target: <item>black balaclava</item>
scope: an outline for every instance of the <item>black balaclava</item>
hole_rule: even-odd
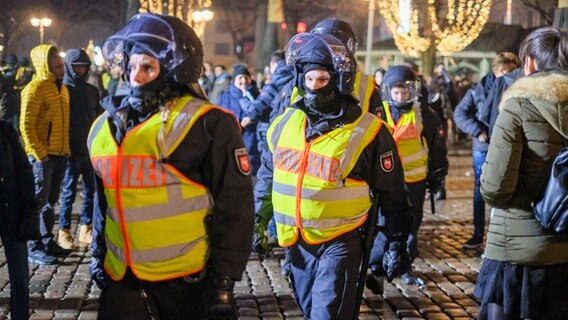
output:
[[[168,90],[167,70],[160,64],[160,73],[155,79],[141,86],[132,86],[128,80],[128,88],[130,89],[130,93],[128,97],[128,101],[132,108],[137,111],[142,115],[146,115],[158,109],[161,103],[163,103],[168,95]],[[129,56],[135,53],[142,53],[152,55],[139,46],[133,46],[129,52]],[[129,73],[127,75],[129,78]]]
[[[334,74],[330,67],[321,64],[307,63],[302,68],[302,78],[308,72],[316,69],[329,71],[330,75],[330,79],[327,85],[315,90],[311,90],[304,85],[304,89],[305,93],[303,98],[305,107],[310,111],[316,114],[321,114],[323,115],[337,112],[342,107],[336,103],[337,91]],[[306,81],[303,78],[302,81]]]

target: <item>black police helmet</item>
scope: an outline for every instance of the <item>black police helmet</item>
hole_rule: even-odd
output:
[[[301,33],[296,35],[289,41],[286,53],[286,63],[291,66],[295,67],[296,73],[297,85],[303,89],[304,66],[308,64],[315,64],[320,65],[331,71],[335,83],[340,94],[350,94],[353,90],[357,65],[355,59],[351,53],[340,40],[333,36],[325,34],[320,35],[309,33]]]
[[[393,84],[399,82],[412,81],[416,81],[416,76],[414,72],[410,68],[403,65],[400,65],[391,67],[387,70],[383,77],[383,84],[388,84],[386,85]]]
[[[351,26],[346,22],[342,20],[334,18],[329,18],[321,21],[314,27],[311,33],[316,34],[327,34],[332,35],[338,38],[349,50],[353,55],[356,52],[358,44],[358,40]]]
[[[130,52],[133,48],[149,54],[158,59],[160,63],[168,72],[168,77],[181,84],[197,82],[200,76],[203,60],[203,47],[195,31],[185,23],[176,17],[147,13],[142,13],[136,15],[120,30],[105,41],[102,51],[107,64],[112,67],[118,64],[124,66]]]
[[[383,77],[382,85],[381,86],[383,98],[387,100],[390,105],[401,108],[407,108],[411,106],[418,95],[419,85],[415,74],[412,69],[404,65],[399,65],[391,67],[387,70]],[[392,95],[392,88],[404,88],[408,90],[408,96],[406,100],[402,101]]]

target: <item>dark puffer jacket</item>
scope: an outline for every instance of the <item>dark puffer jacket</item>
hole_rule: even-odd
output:
[[[491,217],[485,252],[485,256],[490,259],[526,265],[548,265],[568,262],[568,234],[561,235],[545,231],[534,217],[529,204],[529,197],[539,193],[546,183],[548,173],[545,168],[548,162],[558,154],[564,144],[563,139],[568,139],[568,73],[554,72],[542,72],[517,80],[504,94],[481,177],[481,193],[486,202],[495,208]]]

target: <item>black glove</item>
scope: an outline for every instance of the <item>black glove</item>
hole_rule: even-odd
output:
[[[268,255],[272,251],[272,246],[268,242],[268,238],[266,234],[266,228],[261,223],[257,222],[255,226],[253,238],[253,251],[257,253],[262,256]]]
[[[435,194],[436,193],[440,190],[442,186],[442,182],[446,174],[446,170],[445,170],[441,168],[429,173],[428,176],[427,183],[428,181],[428,187],[431,193]]]
[[[26,214],[22,217],[18,223],[16,237],[20,241],[35,240],[39,240],[41,237],[39,229],[39,217],[37,211],[32,213]]]
[[[389,244],[389,249],[385,253],[382,260],[383,266],[388,282],[391,282],[394,278],[403,274],[410,270],[410,260],[407,253],[406,246],[405,242],[394,241]]]
[[[229,277],[212,274],[212,277],[209,279],[204,299],[205,301],[207,315],[207,319],[222,320],[236,320],[238,317],[234,296],[234,281]]]
[[[442,180],[434,179],[429,179],[428,182],[428,188],[430,193],[435,194],[441,189],[442,185]]]

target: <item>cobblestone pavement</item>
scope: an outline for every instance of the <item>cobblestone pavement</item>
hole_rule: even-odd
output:
[[[415,273],[425,282],[422,286],[404,284],[398,279],[385,284],[385,293],[380,297],[365,289],[360,319],[470,319],[478,317],[479,305],[472,294],[480,265],[481,250],[463,250],[461,246],[472,235],[471,204],[473,181],[469,149],[457,149],[450,152],[450,172],[446,181],[447,199],[436,204],[436,215],[430,215],[428,201],[425,206],[425,217],[419,235],[420,256],[414,262]],[[97,301],[100,292],[90,279],[88,268],[90,256],[85,247],[76,247],[72,254],[53,266],[30,265],[30,296],[32,312],[31,319],[96,319]],[[261,261],[256,255],[252,254],[242,281],[238,282],[235,289],[240,319],[303,319],[288,282],[280,273],[283,250],[276,250],[274,255]],[[0,320],[8,318],[9,284],[5,257],[1,246],[0,261]],[[75,214],[73,232],[77,235]]]

